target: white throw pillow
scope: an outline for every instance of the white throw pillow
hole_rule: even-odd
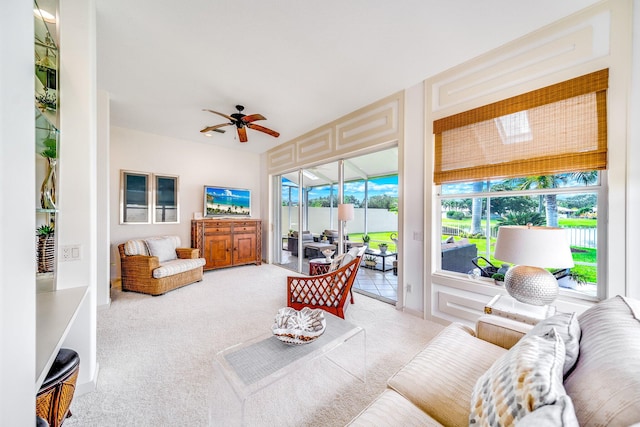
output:
[[[541,321],[530,330],[526,335],[544,335],[552,326],[563,340],[565,345],[565,358],[563,370],[563,375],[567,375],[578,359],[579,351],[579,344],[581,332],[576,313],[559,313]]]
[[[177,259],[176,248],[176,239],[172,237],[164,237],[158,238],[147,239],[146,242],[150,255],[158,257],[160,263],[168,261]]]

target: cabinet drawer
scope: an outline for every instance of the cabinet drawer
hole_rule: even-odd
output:
[[[235,224],[233,225],[233,229],[234,233],[244,232],[251,233],[255,233],[256,231],[256,227],[255,223],[248,223],[245,225],[239,224]]]
[[[222,223],[219,225],[211,224],[207,224],[204,229],[204,233],[207,234],[230,234],[231,230],[230,224],[226,224]]]

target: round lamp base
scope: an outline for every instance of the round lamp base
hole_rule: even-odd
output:
[[[521,302],[529,304],[541,306],[550,304],[555,300],[558,294],[558,284],[556,278],[546,270],[542,268],[518,265],[508,270],[505,276],[505,288],[510,296]]]

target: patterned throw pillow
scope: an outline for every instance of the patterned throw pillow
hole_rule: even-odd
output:
[[[344,259],[345,254],[341,254],[334,257],[328,271],[331,272],[335,271],[336,270],[340,267],[343,257]]]
[[[579,351],[579,343],[581,334],[581,330],[576,313],[559,313],[541,321],[530,330],[526,335],[542,335],[547,332],[550,328],[554,328],[558,335],[562,338],[565,345],[565,358],[563,370],[563,375],[567,375],[578,359]]]
[[[487,372],[480,377],[476,383],[472,394],[469,426],[513,426],[523,417],[541,407],[553,404],[566,394],[562,382],[562,371],[565,353],[564,342],[554,329],[550,329],[546,334],[525,336],[513,347],[496,361]]]

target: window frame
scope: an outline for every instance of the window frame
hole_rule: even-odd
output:
[[[608,275],[606,270],[608,254],[607,237],[608,211],[607,170],[599,170],[599,183],[586,186],[565,187],[545,189],[517,190],[509,191],[488,191],[461,193],[453,193],[442,194],[442,186],[433,184],[435,189],[434,212],[439,213],[434,215],[433,233],[439,237],[434,239],[434,254],[432,266],[432,277],[444,277],[462,281],[467,284],[474,285],[482,284],[495,287],[493,280],[488,278],[473,278],[466,274],[442,269],[442,250],[441,246],[442,234],[442,202],[447,199],[476,198],[488,199],[497,194],[502,197],[534,196],[538,195],[553,194],[559,195],[593,193],[597,195],[598,222],[596,234],[597,238],[596,248],[598,255],[596,261],[597,274],[596,295],[590,295],[574,290],[560,287],[560,295],[568,296],[582,300],[596,302],[606,298],[606,286],[605,282]],[[486,254],[478,252],[478,256],[485,256]]]
[[[179,191],[179,176],[166,174],[153,174],[153,204],[152,208],[153,212],[153,224],[176,224],[180,223],[180,214]],[[158,209],[160,206],[158,202],[160,186],[158,183],[158,179],[163,179],[172,180],[174,183],[174,197],[176,216],[176,221],[163,221],[158,218]]]
[[[167,174],[156,174],[149,172],[126,170],[120,170],[120,192],[119,223],[121,225],[167,224],[180,224],[179,181],[179,176]],[[158,205],[158,189],[157,178],[171,179],[175,180],[176,221],[164,221],[158,220],[156,212]],[[145,204],[139,206],[146,206],[146,218],[140,221],[132,220],[128,220],[130,207],[128,207],[131,203],[127,204],[127,178],[130,176],[136,176],[145,177],[144,189],[145,199]]]

